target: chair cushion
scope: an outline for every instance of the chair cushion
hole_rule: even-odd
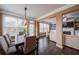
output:
[[[15,39],[12,39],[11,42],[15,42]]]
[[[9,45],[9,47],[11,47],[15,45],[15,42],[11,42]]]
[[[13,47],[9,47],[7,53],[8,54],[16,52],[16,50],[15,46],[11,46]]]

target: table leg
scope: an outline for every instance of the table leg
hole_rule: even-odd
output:
[[[37,49],[36,50],[38,56],[39,48],[39,39],[37,39]]]
[[[16,51],[19,52],[19,50],[18,45],[14,46],[16,47]]]

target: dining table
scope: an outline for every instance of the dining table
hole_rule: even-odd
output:
[[[19,51],[19,47],[23,46],[25,41],[25,39],[24,35],[16,35],[15,38],[15,45],[17,52]]]

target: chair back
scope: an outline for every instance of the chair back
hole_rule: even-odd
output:
[[[8,34],[5,34],[4,37],[6,41],[7,39],[7,43],[10,44],[11,42]]]
[[[36,36],[29,36],[31,37],[27,37],[24,43],[24,52],[25,54],[29,53],[36,48]]]
[[[4,34],[3,37],[4,38],[6,42],[8,47],[9,47],[10,43],[9,41],[8,43],[8,39]]]
[[[11,38],[9,34],[7,32],[6,36],[7,35],[9,42],[11,42]]]

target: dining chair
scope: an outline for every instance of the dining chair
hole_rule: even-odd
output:
[[[16,40],[12,40],[11,36],[7,33],[6,34],[8,38],[11,43],[15,41]]]
[[[24,43],[24,47],[23,50],[24,54],[28,54],[34,50],[35,48],[36,50],[36,44],[37,44],[36,40],[36,36],[29,36],[31,37],[27,37]]]
[[[9,48],[10,47],[17,45],[14,43],[16,42],[10,42],[10,41],[7,35],[3,35],[4,38]],[[20,45],[19,48],[20,52],[22,49]]]
[[[1,41],[0,42],[0,55],[4,55],[5,53],[1,45]],[[0,36],[0,41],[1,39],[2,41],[2,36]]]
[[[6,34],[2,36],[5,38],[3,39],[5,39],[8,46],[12,46],[16,43],[15,42],[11,42],[8,36]]]
[[[5,53],[3,54],[10,54],[16,52],[16,50],[15,46],[9,47],[3,35],[0,39],[0,44],[2,48]]]

